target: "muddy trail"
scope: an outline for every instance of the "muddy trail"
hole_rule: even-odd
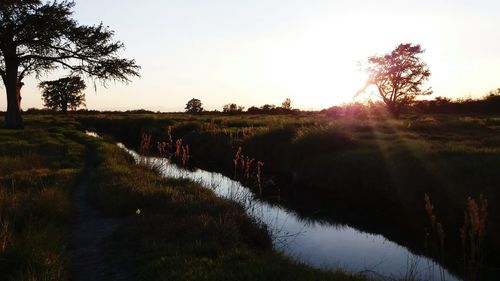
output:
[[[106,252],[106,240],[111,236],[114,231],[124,220],[120,218],[112,218],[103,216],[93,207],[87,201],[87,191],[95,174],[94,169],[86,169],[81,181],[76,188],[74,196],[75,212],[74,223],[72,233],[73,237],[70,249],[70,253],[72,265],[72,280],[77,281],[128,281],[132,280],[126,268],[116,260],[112,258],[110,254]]]

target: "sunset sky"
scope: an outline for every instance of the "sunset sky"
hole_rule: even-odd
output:
[[[87,91],[87,108],[92,109],[144,109],[168,111],[183,110],[186,102],[193,97],[200,98],[206,109],[221,109],[224,104],[232,102],[248,107],[252,105],[279,104],[286,98],[291,98],[293,107],[304,109],[320,109],[351,101],[354,94],[363,84],[363,73],[358,70],[358,61],[365,62],[368,56],[388,52],[400,43],[420,43],[426,51],[423,57],[433,73],[428,85],[433,87],[436,96],[463,97],[476,97],[500,87],[500,2],[496,0],[423,0],[418,1],[368,0],[183,0],[76,0],[75,17],[82,24],[97,24],[101,21],[115,31],[115,37],[126,45],[123,57],[135,59],[142,68],[141,76],[128,85],[110,83],[107,88],[98,87],[97,93],[91,85]],[[25,81],[23,108],[43,107],[36,79],[30,78]],[[5,110],[6,100],[3,87],[0,108]],[[64,72],[40,79],[55,79]]]

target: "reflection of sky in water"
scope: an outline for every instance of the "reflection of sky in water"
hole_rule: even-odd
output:
[[[182,177],[197,181],[210,188],[221,197],[229,198],[238,202],[244,206],[248,213],[259,221],[265,223],[272,234],[275,246],[279,250],[296,259],[317,267],[334,269],[339,267],[352,272],[362,272],[393,277],[404,276],[411,270],[418,272],[418,277],[425,280],[440,280],[439,267],[429,259],[422,256],[416,256],[405,248],[386,239],[381,235],[366,234],[346,225],[340,226],[302,220],[294,213],[279,206],[273,206],[266,202],[255,200],[250,190],[239,183],[219,174],[198,169],[194,172],[180,169],[173,165],[162,163],[162,171],[165,176],[174,177]],[[164,160],[149,158],[148,163],[154,164]],[[446,280],[458,280],[453,276],[446,272]],[[138,156],[135,152],[128,150],[137,160]]]

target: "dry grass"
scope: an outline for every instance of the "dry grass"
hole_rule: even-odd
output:
[[[460,235],[462,243],[464,266],[468,279],[472,281],[480,280],[484,257],[484,240],[486,233],[486,226],[488,214],[488,201],[481,195],[478,201],[470,197],[467,200],[466,208],[464,212],[464,224],[460,229]]]
[[[488,212],[488,201],[481,195],[478,201],[470,197],[467,198],[466,205],[464,212],[464,225],[459,229],[460,237],[462,243],[463,261],[464,266],[463,271],[468,281],[473,281],[482,280],[482,270],[484,259],[484,240],[486,233],[486,228]],[[434,207],[432,204],[429,196],[425,193],[424,201],[427,214],[430,221],[431,229],[430,233],[426,231],[426,237],[431,237],[430,240],[431,255],[439,260],[445,259],[445,234],[443,226],[438,220],[434,212]],[[444,272],[441,272],[441,280],[445,280]]]
[[[58,121],[40,117],[27,117],[25,130],[0,130],[0,280],[12,281],[16,280],[69,280],[67,249],[71,226],[70,220],[72,212],[71,199],[72,189],[84,164],[84,146],[75,140],[79,133],[72,122],[65,120]]]
[[[439,220],[447,234],[445,238],[447,260],[460,260],[459,264],[449,264],[454,272],[463,270],[461,239],[455,232],[463,223],[463,199],[470,195],[477,196],[482,193],[490,199],[488,234],[484,239],[484,268],[494,276],[498,275],[500,244],[500,201],[498,164],[500,160],[500,146],[498,116],[470,116],[436,115],[395,120],[378,117],[356,118],[330,117],[314,113],[294,116],[237,115],[231,116],[216,115],[190,116],[179,114],[127,116],[114,116],[105,124],[90,117],[88,123],[103,129],[116,127],[114,134],[121,139],[134,138],[128,143],[135,147],[141,133],[130,134],[128,130],[132,124],[142,132],[161,132],[164,136],[166,126],[172,126],[172,134],[190,146],[191,165],[212,171],[221,172],[229,176],[249,174],[241,171],[241,158],[235,168],[234,160],[238,147],[244,147],[245,166],[248,158],[265,162],[264,181],[266,198],[271,198],[279,192],[282,203],[296,211],[307,219],[320,219],[336,223],[347,223],[364,231],[382,234],[392,240],[405,245],[417,253],[423,253],[425,249],[422,240],[426,226],[432,231],[428,218],[422,215],[425,211],[422,198],[425,193],[432,194],[433,203],[439,207]],[[276,186],[267,188],[267,179],[272,179]]]
[[[264,162],[249,157],[242,154],[242,147],[240,146],[237,151],[233,159],[234,171],[234,178],[243,182],[247,184],[253,185],[257,187],[261,196],[262,194],[262,174]]]
[[[441,222],[439,222],[434,212],[434,207],[432,203],[428,194],[425,194],[424,197],[425,205],[425,209],[427,214],[430,221],[431,228],[430,233],[426,230],[426,244],[430,251],[431,256],[438,259],[438,261],[443,261],[445,256],[445,234],[443,226]],[[445,274],[444,269],[440,267],[440,280],[445,281]]]

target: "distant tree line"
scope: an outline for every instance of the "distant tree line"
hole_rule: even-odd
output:
[[[240,114],[244,113],[253,114],[291,114],[301,112],[299,109],[292,109],[291,104],[291,98],[286,98],[283,102],[281,106],[277,106],[273,104],[265,104],[259,107],[256,106],[252,106],[245,111],[245,107],[234,103],[229,103],[223,106],[222,113],[227,114]],[[199,99],[193,98],[188,101],[185,108],[185,112],[190,114],[211,113],[221,113],[217,110],[211,111],[205,111],[202,106],[202,103]]]
[[[405,112],[409,114],[500,114],[500,88],[489,92],[485,97],[475,99],[469,98],[452,99],[445,97],[437,97],[431,100],[417,100],[405,106]],[[371,102],[365,103],[352,103],[339,106],[335,106],[319,111],[331,117],[349,117],[362,118],[370,115],[387,116],[392,115],[385,103],[381,101],[375,102]]]
[[[489,92],[489,94],[482,98],[476,99],[469,98],[465,99],[459,99],[453,100],[446,97],[437,97],[432,100],[415,101],[412,106],[412,110],[417,113],[429,114],[434,113],[461,114],[500,114],[500,88]]]
[[[226,113],[242,113],[245,108],[246,107],[240,106],[234,103],[230,103],[223,106],[223,112]]]

